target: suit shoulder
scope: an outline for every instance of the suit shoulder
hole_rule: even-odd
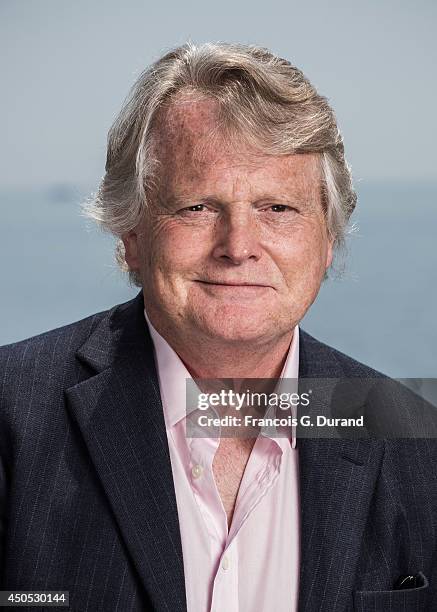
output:
[[[91,315],[83,319],[37,335],[21,341],[0,347],[0,419],[8,418],[9,413],[19,418],[23,414],[29,413],[31,406],[34,416],[33,423],[38,423],[43,406],[51,406],[54,410],[62,401],[64,389],[79,381],[82,375],[82,369],[75,356],[78,349],[82,346],[95,330],[116,307]]]
[[[0,349],[0,367],[4,367],[5,363],[18,362],[22,364],[27,360],[33,361],[39,355],[43,353],[49,353],[60,349],[69,352],[74,352],[80,345],[94,330],[102,318],[111,311],[107,310],[89,316],[80,320],[42,333],[17,342],[1,346]]]
[[[104,340],[114,335],[112,327],[129,307],[130,302],[117,305],[110,309],[94,314],[76,322],[0,348],[0,429],[7,429],[21,437],[21,431],[26,432],[26,436],[31,437],[34,431],[40,432],[42,420],[49,421],[53,424],[56,420],[63,421],[65,417],[65,390],[81,382],[89,376],[89,364],[78,358],[79,350],[88,344],[96,334],[100,333],[100,338]],[[102,344],[99,349],[105,354],[110,348],[109,344]],[[22,419],[26,419],[26,427],[22,429]]]
[[[300,328],[301,350],[317,354],[325,361],[324,366],[330,368],[326,362],[328,358],[343,370],[345,376],[368,378],[387,378],[387,375],[357,360],[329,345],[320,341]]]
[[[317,340],[305,332],[301,332],[301,345],[307,362],[311,358],[321,365],[312,370],[316,372],[315,376],[337,379],[333,400],[337,412],[341,412],[342,406],[348,411],[351,405],[359,406],[365,417],[366,428],[372,437],[385,440],[386,452],[393,452],[398,459],[405,455],[402,445],[410,448],[423,447],[427,457],[431,449],[437,457],[437,412],[434,406],[420,395],[420,390],[409,386],[406,381],[400,382],[354,359],[332,347]]]
[[[111,308],[91,315],[77,321],[11,344],[0,346],[0,385],[4,387],[13,382],[15,377],[37,372],[39,377],[49,372],[53,375],[58,370],[65,371],[69,363],[74,362],[74,356],[78,350],[101,324],[110,319],[115,311],[121,313],[135,301],[131,300],[124,303],[115,305]]]

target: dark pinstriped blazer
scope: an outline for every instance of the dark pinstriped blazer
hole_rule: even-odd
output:
[[[142,293],[135,300],[84,320],[25,341],[0,349],[0,521],[1,533],[0,584],[2,589],[41,590],[69,590],[71,610],[78,612],[149,610],[177,612],[186,610],[183,564],[176,502],[152,344],[143,315]],[[351,610],[382,612],[437,610],[436,539],[437,509],[436,446],[434,440],[300,439],[301,535],[300,611],[346,612]],[[300,338],[300,377],[370,376],[378,374],[302,332]],[[424,576],[424,587],[394,592],[393,583],[400,575],[421,572]]]

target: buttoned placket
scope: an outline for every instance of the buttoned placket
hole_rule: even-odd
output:
[[[279,475],[282,451],[278,442],[265,435],[260,435],[251,452],[240,486],[233,518],[229,532],[227,518],[213,474],[213,460],[219,445],[220,431],[218,428],[216,438],[186,438],[189,451],[189,464],[186,471],[197,504],[212,545],[210,550],[215,572],[211,597],[211,611],[221,611],[238,612],[239,605],[238,598],[238,534],[255,508],[272,487]],[[267,455],[268,461],[264,463]]]

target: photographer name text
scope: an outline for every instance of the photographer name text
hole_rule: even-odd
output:
[[[364,427],[364,417],[362,416],[355,418],[333,418],[318,414],[315,418],[308,415],[302,415],[298,417],[289,416],[285,417],[258,417],[251,415],[240,416],[230,415],[219,417],[212,417],[204,414],[197,417],[197,424],[201,427],[295,427],[299,425],[303,427]]]

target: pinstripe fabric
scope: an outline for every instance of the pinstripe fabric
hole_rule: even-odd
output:
[[[437,507],[437,440],[394,439],[390,440],[300,439],[299,443],[300,455],[302,555],[299,610],[303,612],[356,610],[374,612],[388,611],[387,601],[393,601],[393,611],[437,610],[437,557],[436,553]],[[381,375],[302,333],[300,376],[310,378],[377,377]],[[391,590],[399,575],[414,574],[422,571],[429,581],[429,587],[412,589],[408,593]],[[408,409],[414,413],[415,407],[409,394],[404,398],[400,391],[395,397],[382,399],[386,407],[389,400],[398,414]]]
[[[434,600],[429,607],[427,602],[429,602],[428,593],[429,584],[427,578],[422,574],[424,585],[415,589],[409,589],[397,591],[357,591],[354,595],[354,601],[355,609],[359,612],[367,612],[371,610],[376,610],[376,612],[406,612],[413,611],[420,612],[427,609],[436,609],[436,603]]]
[[[186,610],[182,554],[175,496],[151,341],[144,321],[142,295],[124,305],[38,337],[0,349],[0,531],[1,543],[0,588],[70,590],[70,610],[95,612],[151,610],[177,612]],[[435,536],[437,519],[436,443],[432,440],[320,440],[299,439],[302,538],[299,611],[306,612],[388,611],[435,610],[436,582]],[[300,377],[371,376],[373,371],[302,333],[300,340]],[[398,575],[423,572],[430,586],[403,592],[390,590]]]

